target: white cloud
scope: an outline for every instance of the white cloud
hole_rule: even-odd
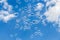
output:
[[[0,10],[0,20],[4,20],[2,21],[7,22],[13,18],[16,17],[15,14],[11,14],[7,11],[2,10],[1,12]]]
[[[55,6],[50,8],[46,11],[44,15],[45,15],[47,20],[51,22],[58,22],[58,21],[60,14],[60,10],[59,12],[60,8],[60,4],[59,6],[60,3],[58,2],[56,2]]]
[[[0,10],[0,22],[1,20],[4,21],[6,23],[13,18],[17,16],[13,13],[14,14],[10,14],[12,11],[12,6],[8,4],[7,0],[0,0],[1,5],[3,2],[4,4],[2,7],[5,9]],[[3,10],[6,9],[8,11]]]
[[[46,6],[52,6],[50,5],[55,4],[56,1],[52,0],[53,1],[48,1],[46,4]]]
[[[3,16],[3,21],[6,22],[15,17],[15,15],[14,14],[10,14],[8,15],[4,17]]]
[[[41,3],[37,3],[35,10],[41,10],[42,9],[44,5]]]
[[[11,11],[12,10],[12,6],[10,5],[6,2],[5,2],[3,6],[3,8],[9,10],[7,11]]]
[[[58,24],[57,29],[58,32],[60,32],[60,0],[52,0],[53,2],[52,3],[56,2],[55,3],[55,6],[51,7],[47,8],[49,9],[43,14],[46,16],[46,20],[49,22],[56,22],[54,23]],[[50,2],[49,1],[49,3],[50,3]]]
[[[8,0],[0,0],[0,3],[6,2]]]

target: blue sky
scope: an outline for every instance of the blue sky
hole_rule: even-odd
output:
[[[59,9],[60,7],[58,6],[60,1],[58,0],[58,3],[57,1],[56,3],[57,0],[53,1],[55,0],[49,0],[51,1],[47,0],[0,0],[0,40],[60,40],[60,29],[59,18],[60,14]]]

